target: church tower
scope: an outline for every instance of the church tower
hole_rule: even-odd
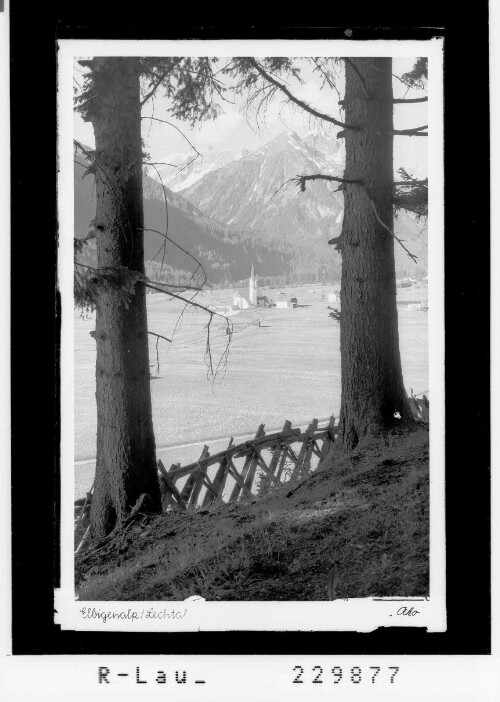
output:
[[[257,305],[257,297],[258,295],[257,280],[255,275],[253,259],[252,264],[251,273],[249,281],[249,302],[254,305]]]

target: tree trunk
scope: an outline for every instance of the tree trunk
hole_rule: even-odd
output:
[[[156,465],[151,400],[145,288],[140,282],[131,287],[129,299],[124,301],[123,283],[127,280],[127,270],[144,274],[141,117],[140,112],[140,64],[136,58],[96,58],[91,62],[93,98],[88,117],[93,124],[96,146],[95,158],[96,162],[95,177],[97,208],[94,224],[97,232],[97,268],[115,270],[115,281],[103,286],[97,304],[95,337],[97,345],[96,379],[97,429],[96,480],[91,512],[91,532],[93,538],[101,538],[124,520],[142,493],[149,494],[149,509],[156,512],[161,510],[159,486]]]
[[[345,209],[340,243],[342,260],[340,332],[341,354],[341,404],[339,437],[343,448],[352,449],[364,436],[377,435],[396,427],[408,426],[413,422],[404,387],[399,348],[394,251],[394,237],[378,222],[374,207],[379,218],[389,229],[393,231],[393,143],[392,60],[388,58],[357,58],[346,61],[345,123],[360,127],[356,130],[346,130],[346,179],[361,180],[363,185],[345,184]]]

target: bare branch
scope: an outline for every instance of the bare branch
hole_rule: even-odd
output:
[[[228,319],[225,315],[215,312],[207,307],[191,300],[188,300],[180,295],[167,290],[162,289],[150,283],[144,282],[145,286],[149,288],[158,292],[162,293],[186,303],[191,306],[198,308],[212,315],[218,316],[226,320]]]
[[[153,162],[143,161],[143,165],[150,166],[162,165],[166,165],[174,168],[178,168],[179,166],[175,164],[173,164],[166,162]]]
[[[417,263],[417,257],[408,250],[401,239],[397,237],[395,233],[381,220],[378,214],[374,201],[369,196],[373,209],[376,218],[379,223],[401,246],[412,260],[415,263]]]
[[[152,284],[177,289],[190,290],[192,291],[199,292],[204,288],[196,286],[190,286],[187,284],[178,284],[168,283],[152,280],[147,275],[139,275],[137,280],[146,284]],[[109,272],[116,270],[114,267],[101,267],[97,268],[80,262],[75,259],[74,262],[75,265],[89,270],[95,271],[96,273]],[[85,241],[84,239],[79,241]]]
[[[299,175],[291,179],[299,186],[302,192],[306,191],[305,190],[305,185],[306,181],[323,180],[337,182],[345,184],[358,184],[362,185],[364,181],[358,180],[352,180],[329,175],[317,174],[312,175]]]
[[[206,270],[198,259],[193,255],[168,236],[168,225],[169,221],[168,204],[165,187],[161,175],[154,164],[153,167],[157,174],[161,184],[164,200],[166,215],[166,229],[164,234],[156,230],[148,230],[155,232],[164,238],[164,243],[163,243],[156,255],[158,255],[163,248],[163,254],[161,268],[163,268],[164,259],[167,252],[166,245],[167,241],[172,242],[174,246],[192,259],[197,265],[195,270],[192,275],[190,280],[193,280],[198,270],[201,269],[203,273],[204,279],[201,284],[200,289],[207,283],[207,277]]]
[[[233,330],[233,326],[231,320],[226,316],[212,310],[207,307],[196,302],[192,299],[190,300],[170,291],[163,290],[155,285],[145,283],[146,287],[179,300],[185,303],[185,307],[190,306],[200,309],[206,312],[210,315],[209,320],[206,326],[207,334],[205,357],[208,369],[208,374],[212,376],[215,381],[221,367],[226,368],[227,359],[229,352],[229,346],[232,338]],[[212,321],[215,316],[225,320],[228,339],[223,352],[215,368],[213,366],[210,338],[210,330]]]
[[[283,92],[291,102],[297,105],[314,116],[318,118],[336,125],[336,126],[348,129],[357,130],[358,128],[353,125],[349,125],[337,120],[331,116],[318,111],[303,101],[294,96],[284,85],[270,75],[265,69],[260,66],[254,58],[249,58],[248,60],[260,74],[264,78],[270,83]]]
[[[393,135],[416,136],[428,136],[428,133],[423,131],[428,128],[428,125],[424,125],[416,128],[401,130],[393,130]]]
[[[197,271],[201,268],[204,276],[204,280],[202,284],[201,282],[200,288],[204,286],[207,281],[207,277],[205,269],[198,259],[195,256],[185,249],[171,238],[158,230],[150,228],[139,228],[143,231],[149,231],[157,234],[162,237],[167,241],[171,243],[182,252],[184,253],[196,263],[197,267],[192,276],[192,279]]]
[[[166,337],[161,335],[154,332],[148,331],[148,335],[149,334],[160,339],[162,339],[170,343],[172,343],[172,340]]]
[[[167,254],[166,242],[168,239],[169,217],[168,202],[166,195],[166,192],[162,177],[157,168],[153,163],[152,166],[160,180],[164,202],[165,207],[166,219],[165,236],[165,240],[153,259],[154,261],[163,248],[163,253],[162,260],[160,268],[160,275],[162,273],[165,257]]]
[[[142,116],[141,119],[147,119],[167,124],[177,130],[195,152],[198,156],[202,157],[202,154],[194,146],[185,135],[181,129],[174,124],[168,121],[158,118],[151,116]]]
[[[201,292],[203,289],[203,287],[196,286],[192,286],[188,284],[176,284],[153,280],[149,277],[145,277],[142,282],[150,283],[161,286],[169,288],[179,289],[182,291],[188,291]]]
[[[429,101],[427,96],[425,97],[416,98],[408,99],[403,98],[397,99],[393,99],[393,104],[415,103],[420,103]]]
[[[283,183],[282,184],[275,192],[270,199],[266,205],[266,207],[269,205],[272,200],[284,186],[293,180],[295,179],[293,178],[289,178],[288,180]]]

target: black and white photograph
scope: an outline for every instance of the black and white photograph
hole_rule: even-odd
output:
[[[279,45],[254,44],[255,56],[214,55],[172,54],[173,46],[159,44],[141,56],[107,42],[105,55],[77,52],[71,45],[71,92],[66,92],[70,55],[60,57],[60,268],[74,279],[70,290],[63,286],[63,338],[72,357],[63,362],[63,397],[71,396],[63,415],[73,426],[63,465],[63,501],[73,454],[74,600],[102,624],[96,602],[186,602],[201,613],[204,603],[251,602],[295,603],[332,601],[357,610],[360,627],[373,625],[360,603],[377,602],[372,616],[393,617],[394,625],[410,626],[426,616],[445,622],[439,560],[445,553],[437,519],[433,542],[434,593],[431,598],[430,461],[434,474],[436,514],[442,508],[442,435],[437,421],[431,451],[428,424],[441,405],[443,366],[440,303],[442,276],[442,43],[437,39],[428,42],[390,43],[344,56],[333,54],[334,42],[323,42],[317,55],[279,54]],[[322,626],[332,626],[332,618],[315,610]],[[429,137],[435,146],[429,182]],[[65,224],[72,220],[71,252]],[[429,255],[428,228],[433,227],[433,245]]]
[[[0,258],[0,335],[8,380],[0,395],[11,411],[1,415],[3,460],[12,469],[0,471],[0,687],[2,699],[88,699],[88,695],[168,695],[171,699],[270,700],[329,697],[491,700],[497,699],[500,681],[494,665],[498,627],[498,489],[498,442],[490,427],[490,405],[498,418],[498,373],[489,344],[498,345],[498,238],[490,237],[490,208],[498,223],[498,203],[490,196],[489,107],[498,127],[498,84],[490,65],[486,3],[464,16],[417,7],[390,18],[380,8],[376,23],[332,26],[327,16],[306,27],[284,18],[281,26],[164,23],[165,12],[93,14],[60,6],[26,9],[8,2],[0,8],[1,68],[0,149],[2,155],[0,215],[5,246]],[[493,194],[499,159],[491,161]]]

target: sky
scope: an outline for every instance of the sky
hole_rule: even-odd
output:
[[[298,107],[287,103],[286,97],[277,96],[257,121],[255,110],[246,111],[244,97],[234,98],[235,104],[221,103],[224,112],[215,120],[206,122],[192,130],[187,123],[172,118],[168,111],[169,102],[165,97],[157,96],[143,107],[143,116],[150,115],[170,121],[182,131],[199,152],[204,152],[211,149],[218,151],[246,149],[255,150],[288,129],[303,135],[313,130],[318,130],[334,134],[338,129],[306,114]],[[179,153],[190,153],[190,146],[176,129],[161,123],[143,119],[143,136],[147,151],[153,161],[169,161],[170,156]],[[305,83],[291,82],[288,87],[298,98],[342,121],[338,103],[339,97],[335,90],[322,86],[321,77],[305,66],[304,73]],[[404,166],[409,172],[422,176],[427,173],[427,138],[396,136],[394,140],[394,167]],[[427,103],[394,105],[394,123],[396,130],[419,126],[427,123]],[[92,126],[75,113],[74,130],[75,138],[83,143],[93,147],[94,141]],[[411,69],[415,59],[395,58],[393,62],[393,73],[399,75]],[[394,97],[406,96],[407,88],[397,80],[393,79]],[[82,81],[81,68],[75,63],[75,76],[81,85]],[[421,91],[412,90],[406,97],[422,96]],[[339,90],[342,95],[342,80],[339,72]],[[221,67],[226,59],[221,58]]]

